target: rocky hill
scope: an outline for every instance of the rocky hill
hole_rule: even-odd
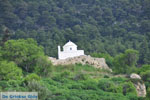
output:
[[[83,55],[85,56],[81,56],[65,59],[63,60],[62,58],[61,60],[51,57],[49,57],[49,60],[51,60],[54,66],[55,65],[64,65],[75,64],[80,63],[84,65],[86,64],[91,65],[94,67],[103,69],[108,70],[112,72],[112,68],[111,70],[106,63],[104,58],[98,58],[92,57],[88,55],[89,56]]]

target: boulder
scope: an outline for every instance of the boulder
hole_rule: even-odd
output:
[[[141,78],[138,74],[132,73],[130,76],[131,79],[141,79]]]

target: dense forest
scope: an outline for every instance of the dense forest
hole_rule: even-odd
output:
[[[39,94],[39,100],[150,100],[150,33],[150,0],[0,0],[0,91],[37,91]],[[57,57],[57,45],[63,45],[70,40],[77,44],[79,49],[85,50],[85,53],[94,57],[105,58],[106,62],[113,72],[109,72],[105,70],[95,68],[89,65],[81,65],[81,64],[62,66],[63,65],[55,66],[48,60],[48,56]],[[136,73],[140,75],[142,79],[140,82],[145,83],[147,92],[146,97],[138,97],[133,83],[140,80],[132,80],[127,77],[115,77],[116,74],[130,75],[132,73]]]
[[[0,0],[0,36],[4,35],[3,31],[6,27],[9,31],[9,35],[11,39],[28,38],[34,38],[38,43],[44,47],[45,53],[49,56],[57,57],[57,45],[63,45],[69,40],[73,41],[78,45],[80,49],[84,49],[87,55],[95,52],[102,53],[107,53],[113,56],[123,52],[127,49],[132,48],[138,50],[140,54],[139,64],[150,64],[150,20],[150,0]]]

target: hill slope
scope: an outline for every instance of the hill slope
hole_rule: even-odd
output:
[[[122,75],[114,75],[115,73],[110,73],[110,71],[102,70],[89,65],[83,65],[79,64],[71,65],[59,65],[55,66],[49,61],[47,56],[44,53],[43,48],[36,43],[33,39],[21,39],[17,40],[9,40],[5,42],[3,46],[0,46],[0,91],[29,91],[34,91],[38,92],[40,100],[98,100],[139,100],[145,99],[149,100],[149,96],[150,86],[149,82],[150,70],[150,65],[144,65],[140,68],[135,67],[137,55],[137,51],[133,50],[128,50],[123,54],[118,55],[113,61],[116,68],[113,68],[113,71],[115,72],[127,74],[127,76],[134,72],[140,74],[142,78],[136,79],[131,79]],[[110,58],[105,62],[111,62]],[[109,55],[104,56],[107,58]],[[138,96],[144,96],[139,98]],[[147,90],[147,96],[146,93],[146,88]],[[138,76],[134,75],[133,77]]]

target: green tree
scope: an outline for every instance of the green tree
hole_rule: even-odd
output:
[[[150,50],[148,45],[148,41],[145,39],[144,39],[140,46],[140,57],[139,62],[142,64],[150,64]]]
[[[148,0],[143,0],[142,4],[143,8],[143,12],[144,10],[143,15],[145,16],[149,18],[150,18],[150,11],[149,13],[150,7],[150,1]]]
[[[39,58],[39,57],[44,55],[43,49],[42,47],[37,45],[37,43],[32,39],[23,40],[25,39],[20,39],[18,40],[10,40],[5,43],[3,48],[2,49],[3,58],[10,61],[14,61],[18,66],[23,68],[24,70],[28,72],[32,72],[36,63],[37,60],[35,59]]]
[[[29,16],[25,18],[26,22],[25,20],[25,27],[32,29],[34,25],[34,20],[30,17]],[[31,33],[31,35],[32,35],[32,34]]]
[[[14,62],[2,61],[0,63],[0,80],[19,80],[23,77],[22,74],[22,70],[19,68],[17,66]]]
[[[28,4],[24,1],[18,1],[20,2],[15,5],[17,5],[16,10],[17,14],[21,19],[25,19],[25,18],[27,15],[28,8]]]
[[[53,16],[52,17],[48,11],[43,11],[42,14],[39,19],[38,22],[39,23],[42,25],[51,27],[55,25],[56,21],[56,20]]]
[[[1,22],[0,23],[3,25],[7,26],[8,28],[8,26],[12,28],[13,27],[17,24],[15,22],[17,21],[17,17],[14,13],[14,8],[12,4],[11,5],[10,0],[0,0],[0,11],[1,15],[0,13],[0,18],[2,18]]]
[[[18,38],[23,39],[24,39],[28,37],[28,34],[23,31],[19,29],[20,30],[16,30],[16,33],[12,36],[16,39],[20,39]]]
[[[138,51],[131,49],[129,49],[125,51],[125,62],[128,66],[132,66],[131,67],[136,65],[139,58],[139,54]]]
[[[114,69],[115,72],[118,73],[128,73],[132,72],[132,67],[133,69],[136,65],[138,60],[138,51],[130,49],[129,49],[127,50],[126,50],[124,54],[120,54],[115,57],[113,61]]]

